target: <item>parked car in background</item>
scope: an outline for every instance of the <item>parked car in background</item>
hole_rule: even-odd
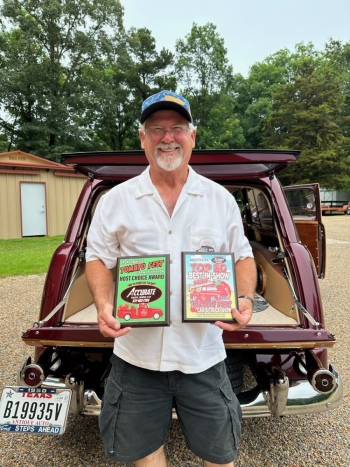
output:
[[[235,197],[241,211],[245,233],[252,247],[257,267],[258,278],[253,318],[246,328],[233,332],[223,332],[223,338],[227,352],[227,369],[245,417],[258,417],[302,414],[332,410],[342,402],[342,382],[336,370],[329,360],[328,351],[336,342],[335,337],[326,329],[318,278],[324,278],[326,255],[325,245],[326,235],[323,224],[319,188],[317,184],[282,188],[276,174],[295,162],[299,154],[295,151],[258,150],[193,150],[191,164],[195,171],[221,184]],[[99,415],[105,385],[110,369],[110,358],[113,348],[113,340],[102,336],[99,330],[95,305],[87,284],[85,272],[85,253],[87,232],[97,204],[101,196],[114,186],[142,172],[148,164],[143,151],[117,151],[68,154],[62,156],[63,162],[86,176],[87,180],[73,214],[64,241],[54,253],[46,278],[38,320],[22,336],[23,342],[35,349],[35,359],[27,358],[18,372],[18,387],[4,388],[0,416],[1,430],[36,432],[47,427],[47,432],[64,433],[68,413],[91,415]],[[118,205],[114,212],[118,216]]]

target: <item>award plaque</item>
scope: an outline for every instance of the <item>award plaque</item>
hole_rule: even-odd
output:
[[[151,256],[138,256],[122,257],[118,258],[115,294],[115,318],[124,326],[140,327],[143,326],[167,326],[170,324],[169,309],[169,255],[153,255]]]
[[[238,307],[234,254],[232,253],[210,253],[197,251],[199,252],[182,252],[183,319],[184,322],[212,322],[219,321],[233,322],[233,318],[230,309]]]

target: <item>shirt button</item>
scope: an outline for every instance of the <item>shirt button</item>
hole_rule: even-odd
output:
[[[168,234],[171,235],[172,233],[171,229],[170,231],[169,229]]]

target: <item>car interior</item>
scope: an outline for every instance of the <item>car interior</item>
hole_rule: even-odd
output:
[[[286,277],[288,262],[281,262],[279,252],[283,250],[279,229],[271,202],[266,193],[256,186],[246,186],[224,185],[235,198],[241,212],[245,233],[251,244],[256,262],[258,276],[253,317],[248,326],[298,326],[300,323],[298,310],[294,300],[290,284]],[[79,268],[74,281],[71,285],[64,308],[61,323],[65,325],[84,325],[97,323],[97,312],[92,295],[88,287],[85,272],[84,260],[77,260],[75,269]],[[104,187],[95,198],[91,211],[90,219],[100,197],[108,188]],[[83,238],[81,249],[84,249],[86,236],[88,229],[87,224]]]

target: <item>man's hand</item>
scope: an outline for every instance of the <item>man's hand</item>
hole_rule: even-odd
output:
[[[98,321],[101,334],[106,337],[118,338],[126,334],[131,331],[130,327],[121,328],[120,323],[114,318],[113,313],[114,309],[112,304],[114,299],[114,291],[112,271],[106,268],[104,264],[101,260],[94,260],[86,263],[86,274],[89,286],[94,298],[94,301],[98,311]]]
[[[110,304],[105,304],[98,314],[98,321],[100,329],[101,334],[106,337],[118,338],[126,334],[133,329],[130,327],[121,328],[121,326],[118,320],[114,318],[113,313],[113,306]]]
[[[217,321],[213,324],[224,330],[229,331],[234,331],[243,328],[248,324],[251,319],[253,311],[253,306],[249,299],[240,298],[238,299],[239,309],[231,309],[233,319],[236,321],[232,323]]]

